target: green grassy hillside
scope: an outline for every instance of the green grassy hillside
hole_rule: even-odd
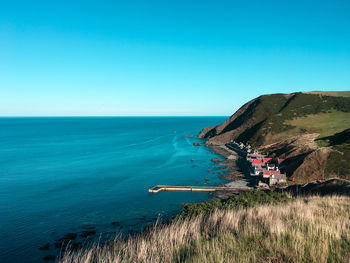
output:
[[[340,145],[328,145],[324,140],[314,141],[314,139],[328,137],[342,132],[350,127],[350,91],[344,92],[318,92],[263,95],[247,103],[226,121],[222,124],[214,127],[205,129],[201,132],[199,137],[208,139],[207,144],[226,144],[233,140],[250,144],[256,148],[266,148],[267,153],[272,152],[284,158],[289,158],[287,175],[302,177],[304,181],[308,178],[327,177],[339,174],[346,178],[350,176],[349,168],[343,168],[349,164],[349,148],[348,143]],[[304,163],[303,167],[294,175],[294,171],[302,164],[307,156],[308,163]],[[331,147],[327,150],[316,151],[321,147]],[[319,171],[310,171],[318,167]],[[316,158],[323,161],[318,163]]]
[[[248,142],[257,146],[273,142],[280,138],[302,133],[313,132],[321,133],[325,135],[330,135],[350,127],[350,98],[331,96],[327,96],[298,93],[287,99],[280,94],[272,95],[262,96],[261,101],[261,105],[257,110],[256,114],[261,115],[261,119],[260,123],[248,132],[244,132],[237,137],[238,141]],[[270,108],[269,112],[265,108]]]
[[[294,127],[294,128],[290,130],[290,133],[294,135],[307,132],[310,133],[320,133],[319,137],[331,136],[335,134],[344,130],[344,128],[350,127],[350,112],[334,111],[330,111],[326,113],[321,113],[309,115],[302,117],[293,118],[292,120],[288,120],[283,123],[285,124]]]
[[[224,124],[214,127],[201,137],[209,139],[209,143],[213,142],[226,143],[232,140],[251,144],[257,146],[268,144],[282,137],[286,137],[299,134],[301,132],[318,132],[324,135],[331,135],[350,127],[350,97],[337,96],[338,93],[325,92],[329,95],[303,93],[263,95],[248,103],[243,111],[241,109],[228,120]],[[343,92],[340,94],[350,94],[350,92]]]

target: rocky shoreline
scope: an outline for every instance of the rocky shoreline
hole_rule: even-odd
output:
[[[221,178],[231,182],[226,183],[225,186],[254,186],[256,182],[254,178],[251,178],[247,165],[244,159],[243,152],[239,152],[229,148],[225,145],[209,145],[210,149],[217,154],[225,158],[225,159],[217,163],[220,167],[215,168],[223,171],[218,173]],[[222,198],[226,198],[229,193],[223,194],[218,191],[218,197]]]
[[[211,150],[217,154],[220,155],[225,158],[225,159],[217,163],[222,167],[216,168],[219,169],[227,169],[227,171],[225,171],[221,172],[220,177],[226,180],[233,181],[241,180],[245,178],[245,174],[243,173],[239,167],[237,162],[239,158],[238,154],[229,149],[225,146],[210,146]]]

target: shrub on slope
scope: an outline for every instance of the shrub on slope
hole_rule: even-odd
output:
[[[218,198],[205,202],[191,203],[185,204],[182,213],[177,218],[182,218],[196,216],[202,214],[208,214],[213,212],[219,209],[235,209],[252,207],[264,204],[271,204],[284,203],[292,199],[285,193],[282,194],[274,192],[266,192],[258,190],[254,190],[239,194],[235,194],[226,199],[222,200]]]

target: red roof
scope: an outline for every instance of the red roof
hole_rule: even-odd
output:
[[[267,170],[263,170],[263,174],[265,175],[276,174],[280,174],[280,171]]]
[[[267,162],[273,159],[271,158],[264,158],[263,161],[265,162]]]
[[[279,158],[278,161],[279,163],[283,163],[281,162],[285,161],[285,159]]]
[[[253,159],[252,162],[252,164],[264,164],[263,160],[259,159]]]

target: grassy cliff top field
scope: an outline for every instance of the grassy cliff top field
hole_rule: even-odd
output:
[[[292,120],[286,120],[283,124],[289,125],[295,127],[289,131],[291,135],[297,135],[301,133],[320,133],[319,137],[322,137],[334,135],[336,133],[343,131],[345,127],[350,127],[350,112],[334,111],[330,111],[328,112],[309,115],[302,117],[293,118]]]
[[[336,262],[348,262],[350,257],[350,198],[337,196],[329,197],[300,197],[286,203],[278,204],[271,203],[249,208],[231,209],[221,209],[198,215],[179,219],[168,224],[156,226],[145,232],[131,237],[124,241],[115,242],[104,246],[94,246],[84,251],[67,252],[60,263],[95,262],[205,262]]]
[[[335,96],[346,97],[350,97],[350,91],[343,91],[335,92],[319,91],[314,91],[310,92],[305,92],[305,94],[317,94],[329,96]]]

